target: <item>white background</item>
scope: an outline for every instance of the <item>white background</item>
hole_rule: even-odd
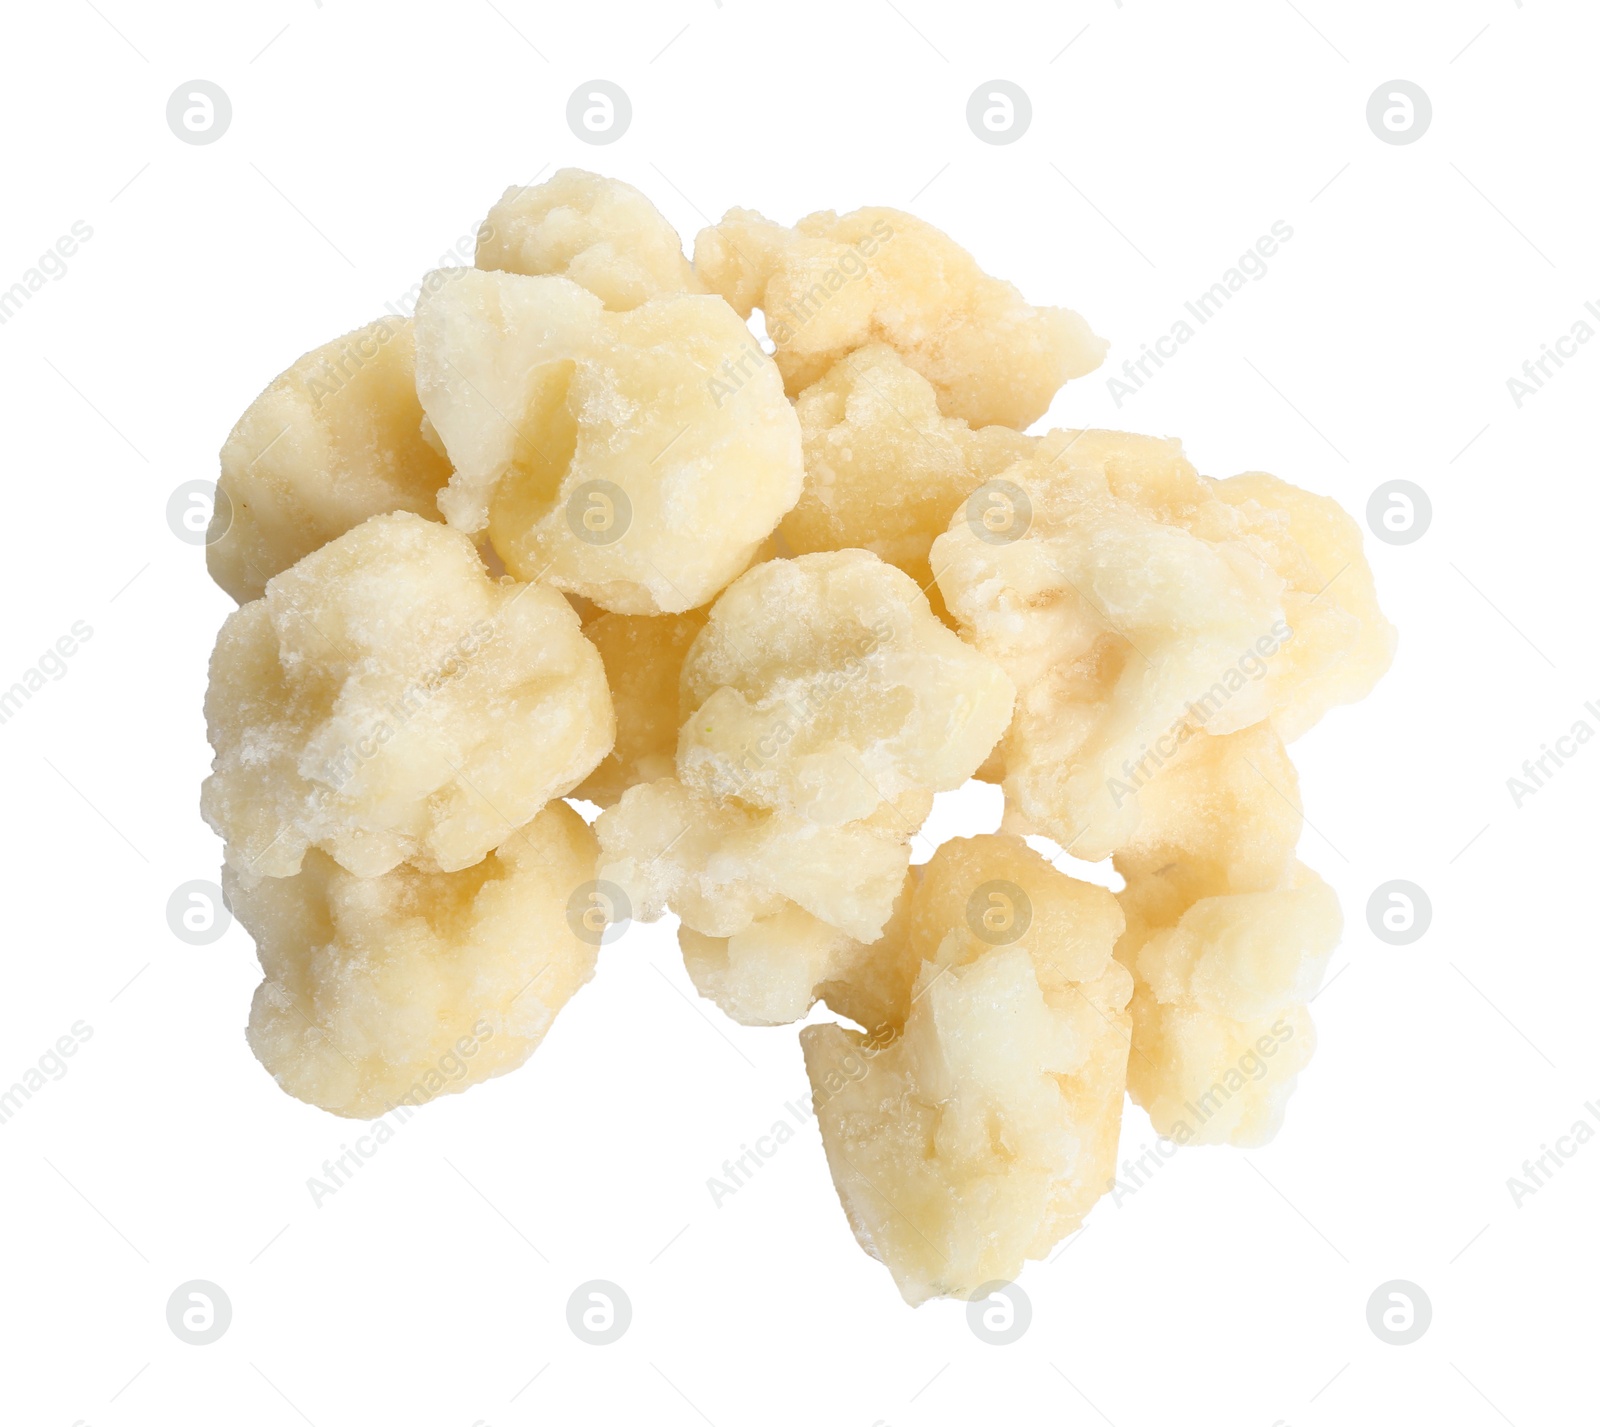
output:
[[[1578,3],[1078,0],[1050,7],[904,0],[669,0],[656,4],[166,3],[69,0],[6,8],[0,110],[8,148],[0,289],[81,219],[94,237],[0,332],[7,499],[0,683],[10,684],[79,619],[94,636],[0,733],[8,884],[0,1084],[10,1083],[80,1019],[94,1036],[0,1134],[2,1419],[21,1424],[495,1424],[558,1422],[934,1424],[987,1420],[1083,1424],[1548,1423],[1592,1420],[1599,1140],[1517,1208],[1505,1182],[1600,1099],[1592,819],[1600,746],[1590,745],[1519,810],[1505,780],[1600,697],[1593,619],[1595,345],[1518,409],[1505,381],[1600,299],[1595,180],[1597,18]],[[1309,821],[1301,854],[1340,890],[1348,927],[1314,1011],[1322,1044],[1270,1148],[1186,1150],[1120,1207],[1104,1200],[1070,1248],[1022,1274],[1034,1322],[1012,1347],[980,1343],[957,1302],[909,1310],[846,1229],[812,1124],[718,1209],[705,1182],[806,1088],[794,1030],[741,1030],[692,994],[668,922],[627,933],[522,1072],[430,1106],[320,1208],[305,1184],[358,1128],[285,1097],[252,1059],[241,1035],[257,966],[240,928],[199,949],[170,935],[164,906],[180,882],[216,878],[220,847],[198,818],[205,657],[230,604],[164,520],[173,488],[216,473],[216,449],[254,393],[302,351],[374,317],[475,225],[504,187],[576,162],[642,186],[686,235],[738,204],[788,222],[815,208],[900,205],[941,226],[1035,301],[1073,306],[1113,341],[1112,371],[1281,218],[1295,234],[1256,281],[1121,410],[1099,374],[1069,386],[1047,420],[1179,435],[1207,474],[1262,468],[1338,498],[1359,518],[1375,485],[1404,476],[1432,495],[1433,526],[1412,546],[1368,544],[1385,610],[1402,631],[1396,667],[1365,705],[1336,711],[1295,748]],[[606,149],[580,144],[564,123],[568,94],[600,76],[632,96],[632,128]],[[207,148],[178,143],[163,118],[173,88],[199,76],[232,96],[232,129]],[[1435,912],[1420,942],[1393,949],[1367,930],[1365,900],[1391,877],[1423,885]],[[615,1346],[584,1345],[566,1327],[567,1295],[595,1277],[623,1285],[635,1319]],[[1008,147],[980,144],[964,122],[968,95],[998,76],[1030,93],[1033,127]],[[1381,144],[1364,121],[1368,95],[1399,76],[1432,96],[1432,128],[1412,146]],[[224,1286],[235,1317],[213,1346],[180,1343],[164,1319],[172,1288],[198,1277]],[[1367,1297],[1395,1277],[1423,1286],[1435,1316],[1419,1343],[1390,1347],[1367,1328]],[[977,790],[941,800],[931,835],[991,827],[994,799]],[[1129,1106],[1123,1153],[1151,1144],[1149,1121]]]

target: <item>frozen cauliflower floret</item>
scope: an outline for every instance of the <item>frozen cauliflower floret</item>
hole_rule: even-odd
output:
[[[716,802],[669,778],[631,788],[594,825],[601,846],[601,878],[622,888],[638,921],[654,921],[670,906],[685,925],[710,937],[729,937],[793,905],[863,942],[876,940],[891,915],[909,863],[909,833],[886,818],[827,827],[800,817]],[[926,816],[929,804],[922,804],[917,821]],[[905,809],[889,809],[898,819]]]
[[[677,615],[639,616],[602,613],[584,624],[584,633],[600,652],[616,714],[617,732],[614,747],[593,773],[573,792],[575,796],[609,808],[630,786],[673,775],[680,720],[679,683],[684,657],[705,622],[705,611],[696,610]]]
[[[660,296],[624,313],[607,312],[598,297],[565,278],[464,270],[442,271],[417,306],[417,387],[423,406],[456,470],[437,500],[449,524],[472,535],[485,529],[504,567],[519,580],[539,579],[626,614],[677,613],[703,604],[743,570],[800,494],[803,473],[798,423],[775,368],[728,305],[716,296]],[[740,384],[730,392],[718,375],[739,362]]]
[[[713,937],[681,925],[679,939],[687,970],[697,990],[740,1024],[770,1026],[800,1021],[818,999],[882,1037],[902,1025],[921,962],[913,955],[904,924],[920,869],[912,868],[881,937],[869,945],[789,904],[728,937]]]
[[[810,1027],[800,1033],[824,1145],[845,1212],[863,1248],[886,1264],[906,1300],[914,1305],[934,1295],[968,1295],[991,1280],[1008,1280],[1076,1227],[1110,1182],[1119,1129],[1128,1050],[1130,977],[1110,954],[1123,920],[1111,893],[1065,877],[1013,836],[990,836],[944,843],[911,898],[909,938],[924,954],[898,1037],[864,1036],[833,1026]]]
[[[701,231],[695,242],[695,268],[703,280],[745,317],[760,307],[789,392],[798,395],[851,351],[879,341],[891,346],[935,387],[942,412],[980,426],[998,423],[1021,430],[1043,415],[1059,386],[1098,367],[1108,347],[1076,313],[1062,308],[1032,308],[1011,284],[985,275],[971,256],[940,231],[908,214],[885,208],[865,208],[841,217],[830,211],[813,213],[788,230],[749,210],[733,209],[719,224]]]
[[[890,347],[875,343],[848,355],[796,399],[806,465],[805,490],[779,529],[792,554],[851,548],[866,548],[907,573],[934,599],[928,549],[973,490],[1034,450],[1039,441],[999,425],[972,429],[961,419],[941,416],[933,387]]]
[[[1005,668],[1019,690],[1015,717],[1002,748],[1006,792],[1022,825],[1046,833],[1081,858],[1097,861],[1125,843],[1138,825],[1139,787],[1172,754],[1185,725],[1221,735],[1258,722],[1274,712],[1267,674],[1271,656],[1293,638],[1282,603],[1284,581],[1246,538],[1241,519],[1189,465],[1175,441],[1089,430],[1069,438],[1055,459],[1021,461],[1000,478],[1017,492],[1012,502],[1024,515],[998,532],[958,510],[931,554],[948,607],[977,647]]]
[[[565,911],[573,891],[593,877],[597,844],[580,816],[556,802],[485,860],[457,872],[431,873],[403,867],[377,877],[354,877],[318,851],[308,853],[301,873],[289,878],[243,878],[231,868],[223,872],[229,906],[256,941],[265,978],[256,991],[247,1032],[254,1053],[290,1095],[338,1114],[366,1118],[462,1089],[520,1066],[543,1039],[558,1011],[592,975],[599,944],[575,936]]]
[[[412,323],[390,316],[307,353],[269,385],[236,423],[221,452],[220,490],[206,560],[217,584],[241,603],[260,597],[268,579],[373,515],[404,510],[438,520],[436,497],[451,475],[450,465],[421,435],[422,409],[416,394]]]
[[[1130,899],[1124,901],[1131,935],[1138,924],[1171,925],[1194,901],[1230,893],[1268,891],[1281,883],[1291,867],[1302,824],[1297,776],[1274,724],[1267,721],[1229,735],[1215,736],[1191,730],[1179,738],[1177,752],[1141,789],[1141,822],[1132,840],[1115,854],[1114,865],[1127,881]]]
[[[1134,841],[1114,858],[1127,883],[1120,899],[1128,923],[1116,955],[1136,975],[1129,1088],[1160,1134],[1179,1143],[1262,1144],[1275,1133],[1298,1073],[1310,1059],[1316,1042],[1305,1003],[1314,994],[1342,925],[1335,895],[1293,857],[1302,822],[1297,781],[1275,726],[1263,723],[1221,738],[1195,732],[1143,790],[1143,819]]]
[[[202,812],[225,841],[228,865],[253,876],[288,877],[299,871],[308,848],[319,848],[357,876],[377,876],[407,861],[426,871],[452,872],[471,866],[589,773],[611,745],[615,725],[600,658],[581,633],[578,617],[560,594],[543,586],[491,581],[467,536],[406,512],[374,517],[270,580],[264,597],[236,610],[222,626],[212,661],[205,716],[216,759],[202,792]]]
[[[1133,1004],[1134,1036],[1127,1077],[1134,1100],[1146,1109],[1158,1133],[1178,1143],[1260,1145],[1275,1136],[1296,1077],[1315,1051],[1314,1032],[1306,1004],[1315,993],[1343,927],[1337,897],[1311,870],[1297,864],[1282,888],[1203,898],[1185,911],[1174,926],[1151,934],[1132,957],[1138,985]]]
[[[686,714],[677,754],[678,776],[685,785],[709,796],[797,814],[817,824],[838,825],[876,815],[881,804],[961,786],[989,753],[1011,718],[1012,683],[995,663],[964,643],[935,617],[912,579],[864,550],[848,550],[768,561],[751,569],[721,595],[683,665],[682,704]]]
[[[1398,636],[1380,611],[1359,525],[1332,499],[1303,490],[1265,473],[1249,473],[1213,483],[1217,496],[1240,511],[1268,561],[1287,583],[1281,600],[1295,639],[1273,659],[1268,678],[1274,689],[1275,721],[1285,740],[1292,741],[1314,725],[1330,707],[1358,701],[1367,695],[1392,662]]]
[[[862,944],[790,903],[777,912],[759,918],[730,937],[711,937],[680,925],[679,940],[688,974],[699,993],[719,1006],[732,1019],[744,1025],[770,1026],[790,1023],[803,1018],[818,998],[818,985],[843,971],[860,953]]]
[[[706,290],[683,254],[679,235],[643,193],[625,183],[578,169],[562,169],[542,185],[509,187],[482,225],[476,253],[476,267],[531,276],[565,276],[601,298],[608,310],[623,312],[664,294],[702,293]]]

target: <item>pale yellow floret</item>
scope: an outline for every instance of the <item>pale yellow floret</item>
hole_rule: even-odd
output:
[[[652,298],[673,293],[701,293],[706,290],[684,256],[679,235],[644,194],[626,183],[570,167],[535,186],[511,186],[492,208],[480,230],[475,266],[531,276],[562,275],[597,295],[612,311],[627,311]]]
[[[235,425],[221,452],[221,474],[207,561],[212,578],[240,603],[260,597],[269,579],[373,515],[402,509],[437,520],[436,496],[451,475],[449,463],[425,441],[420,431],[423,413],[415,389],[413,332],[410,321],[389,316],[307,353],[263,390]]]
[[[746,1025],[779,1025],[801,1020],[817,1000],[883,1037],[902,1024],[920,963],[912,951],[904,925],[921,868],[911,868],[882,935],[872,942],[862,942],[790,903],[728,937],[714,937],[680,925],[679,939],[687,970],[697,990],[734,1020]]]
[[[940,415],[935,389],[890,347],[874,343],[840,360],[823,378],[800,393],[796,401],[806,463],[805,489],[798,504],[784,519],[779,532],[793,554],[850,548],[865,548],[909,574],[932,600],[937,596],[928,559],[929,548],[974,489],[1038,447],[1038,440],[999,425],[972,429],[964,420]]]
[[[909,576],[864,551],[850,550],[768,561],[751,569],[722,594],[683,665],[682,705],[687,715],[678,747],[678,777],[704,795],[800,815],[816,824],[837,825],[877,815],[883,804],[961,786],[987,756],[1010,719],[1013,686],[998,666],[943,626]]]
[[[1364,553],[1360,527],[1336,502],[1263,473],[1248,473],[1213,483],[1217,496],[1240,511],[1270,564],[1286,580],[1282,603],[1295,639],[1273,658],[1267,678],[1273,687],[1274,720],[1285,741],[1295,741],[1331,707],[1363,700],[1392,663],[1398,636],[1378,607],[1373,577]]]
[[[1138,827],[1143,790],[1190,730],[1222,735],[1271,718],[1286,738],[1304,730],[1329,704],[1363,695],[1391,658],[1394,634],[1377,609],[1354,524],[1329,502],[1260,475],[1219,482],[1199,477],[1174,441],[1099,431],[1050,434],[1061,449],[1022,460],[996,480],[1017,492],[1019,537],[999,538],[958,511],[931,556],[949,609],[969,638],[1005,668],[1019,689],[1016,715],[1001,748],[1010,828],[1042,831],[1091,861],[1127,845]]]
[[[406,861],[426,870],[455,871],[474,864],[591,772],[611,745],[615,724],[600,657],[582,635],[577,615],[554,589],[489,579],[468,537],[407,512],[373,517],[270,581],[265,596],[236,610],[223,625],[212,660],[205,715],[216,758],[202,792],[202,812],[225,841],[228,864],[248,875],[282,877],[298,872],[308,848],[319,848],[357,876],[376,876]]]
[[[247,1037],[254,1052],[287,1093],[340,1115],[369,1118],[461,1090],[520,1066],[543,1039],[558,1011],[592,975],[599,942],[576,935],[566,915],[572,893],[594,876],[596,846],[592,833],[569,807],[556,802],[482,862],[456,872],[430,873],[403,867],[378,877],[357,877],[314,850],[296,877],[258,879],[223,873],[229,906],[255,940],[265,977],[255,993]]]
[[[800,1033],[824,1144],[845,1212],[863,1248],[886,1263],[906,1301],[971,1293],[989,1281],[1014,1279],[1027,1259],[1040,1257],[1076,1227],[1110,1182],[1118,1135],[1128,1045],[1130,977],[1111,955],[1123,919],[1111,893],[1061,875],[1016,837],[989,836],[944,843],[910,897],[908,939],[920,965],[893,1036],[856,1034],[835,1026],[814,1026]]]
[[[1080,315],[1063,308],[1030,306],[1013,285],[986,275],[970,255],[939,230],[909,214],[886,208],[865,208],[841,217],[830,211],[813,213],[788,230],[749,210],[735,209],[695,238],[695,268],[710,289],[723,295],[742,317],[760,307],[790,394],[797,394],[823,376],[842,356],[873,343],[887,343],[934,386],[943,412],[981,426],[999,423],[1021,431],[1043,414],[1062,383],[1097,368],[1107,348]]]
[[[1316,1043],[1308,1006],[1343,926],[1336,895],[1293,856],[1302,821],[1297,780],[1274,724],[1263,723],[1224,737],[1195,733],[1147,787],[1139,835],[1114,858],[1127,883],[1120,899],[1128,922],[1116,955],[1136,975],[1128,1088],[1160,1134],[1179,1143],[1259,1145],[1275,1135],[1298,1074],[1310,1060]]]
[[[449,524],[472,535],[484,531],[508,571],[519,579],[545,581],[621,614],[677,613],[705,603],[742,571],[799,496],[803,475],[798,423],[775,368],[728,305],[716,296],[659,296],[625,312],[608,312],[598,297],[566,278],[459,269],[439,272],[417,310],[417,386],[423,408],[456,469],[438,502]]]
[[[754,809],[708,798],[669,778],[633,787],[595,822],[602,851],[600,877],[622,888],[638,921],[653,921],[670,908],[689,927],[711,937],[729,937],[793,905],[861,941],[875,941],[889,919],[909,865],[909,832],[883,818],[828,827],[792,814]]]
[[[684,656],[707,618],[703,609],[676,615],[636,616],[599,612],[584,623],[584,633],[601,654],[616,714],[617,732],[614,748],[573,794],[607,808],[616,802],[630,786],[673,775],[680,722],[679,683]]]

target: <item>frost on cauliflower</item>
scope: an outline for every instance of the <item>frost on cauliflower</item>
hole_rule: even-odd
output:
[[[373,515],[402,510],[439,520],[435,497],[451,475],[449,464],[421,435],[422,411],[415,389],[413,332],[409,321],[390,316],[308,352],[272,382],[239,419],[222,449],[219,488],[207,558],[208,570],[219,585],[241,603],[260,597],[268,579]]]
[[[911,578],[865,551],[848,550],[769,561],[750,570],[721,594],[684,664],[681,689],[685,718],[677,755],[678,777],[687,787],[713,797],[791,813],[832,827],[873,816],[885,805],[961,786],[987,756],[1011,718],[1012,683],[995,663],[963,642],[935,617]]]
[[[788,230],[750,210],[735,209],[695,238],[695,269],[711,290],[719,293],[745,318],[760,307],[788,390],[794,396],[823,376],[842,356],[876,342],[891,346],[936,389],[941,411],[979,426],[1001,424],[1022,430],[1044,413],[1062,383],[1096,369],[1108,348],[1079,315],[1064,308],[1030,306],[1013,285],[984,274],[971,256],[940,231],[908,214],[887,208],[865,208],[849,214],[813,213]]]
[[[636,920],[654,921],[670,908],[680,919],[679,940],[691,979],[699,992],[740,1024],[775,1025],[800,1020],[818,999],[864,1024],[879,1025],[904,998],[916,968],[906,962],[897,926],[911,881],[909,831],[924,819],[932,799],[882,809],[872,818],[829,828],[796,816],[714,802],[669,778],[632,788],[594,824],[601,846],[599,877],[622,889]]]
[[[1221,737],[1197,734],[1147,788],[1144,818],[1135,841],[1114,858],[1127,883],[1120,899],[1128,922],[1116,955],[1134,974],[1133,1041],[1128,1070],[1129,1091],[1161,1135],[1182,1144],[1260,1145],[1275,1135],[1297,1075],[1310,1059],[1316,1043],[1307,1004],[1315,994],[1343,925],[1336,895],[1293,855],[1301,824],[1295,772],[1271,723]]]
[[[798,424],[777,372],[731,309],[715,295],[658,296],[626,312],[608,312],[598,297],[566,278],[462,269],[435,273],[416,310],[417,386],[423,408],[456,469],[438,504],[451,526],[473,535],[484,530],[507,570],[521,580],[538,579],[625,614],[678,613],[705,603],[745,568],[799,495],[804,475]],[[738,367],[739,385],[726,391],[726,364]]]
[[[476,254],[476,267],[530,276],[553,275],[566,277],[598,296],[611,311],[628,311],[657,296],[680,293],[702,293],[706,290],[684,256],[679,235],[643,193],[628,184],[579,169],[562,169],[541,185],[509,187],[482,224]]]
[[[806,465],[805,489],[795,508],[785,517],[779,532],[793,554],[850,548],[866,549],[909,574],[931,599],[937,597],[928,558],[929,548],[973,490],[1034,450],[1040,441],[1002,426],[970,427],[963,419],[941,416],[934,387],[887,345],[868,345],[840,360],[824,377],[800,393],[796,401]]]
[[[684,656],[707,619],[703,609],[676,615],[635,616],[601,612],[584,623],[584,633],[601,655],[616,714],[617,733],[614,746],[594,772],[573,792],[575,796],[609,808],[632,786],[673,775],[680,720],[679,682]]]
[[[308,852],[302,870],[292,878],[248,878],[229,868],[223,878],[230,908],[255,940],[265,977],[255,994],[247,1033],[251,1049],[288,1094],[337,1114],[365,1119],[461,1090],[520,1066],[543,1039],[557,1013],[593,973],[598,941],[577,937],[566,916],[572,892],[593,877],[597,845],[579,815],[556,802],[484,860],[460,871],[429,873],[405,866],[377,877],[356,877],[319,852]]]
[[[1000,835],[948,841],[938,849],[911,895],[904,936],[918,972],[890,1022],[899,1034],[855,1033],[830,1024],[800,1032],[814,1103],[832,1176],[860,1244],[889,1268],[904,1298],[913,1305],[935,1295],[967,1295],[992,1280],[1008,1280],[1075,1229],[1112,1180],[1128,1051],[1130,975],[1111,955],[1124,920],[1110,892],[1066,878],[1016,837]]]
[[[714,937],[680,925],[679,940],[688,973],[698,992],[740,1024],[770,1026],[800,1021],[819,999],[833,1010],[882,1033],[908,1001],[918,966],[908,955],[906,939],[898,924],[907,909],[915,878],[910,872],[881,938],[863,943],[792,904],[754,921],[729,937]]]
[[[622,888],[638,921],[655,921],[670,907],[686,926],[711,937],[730,937],[793,906],[863,942],[875,941],[889,919],[909,866],[909,836],[898,808],[885,808],[877,817],[834,826],[822,825],[793,814],[752,808],[704,797],[669,778],[633,787],[595,822],[601,849],[601,878]],[[931,800],[921,805],[919,823]]]
[[[600,877],[619,886],[639,920],[654,920],[669,908],[681,918],[685,961],[698,988],[736,1020],[776,1025],[800,1018],[819,996],[860,1008],[883,988],[829,993],[829,986],[894,980],[893,971],[873,966],[907,875],[911,836],[927,816],[936,790],[959,786],[986,755],[1008,719],[1012,693],[1003,675],[938,622],[908,577],[862,550],[763,562],[720,596],[682,663],[680,706],[689,713],[679,737],[675,776],[632,786],[595,823],[602,849]]]
[[[1073,311],[1032,305],[931,225],[889,208],[813,213],[790,229],[738,208],[698,234],[691,265],[671,224],[632,186],[566,168],[543,183],[507,189],[479,229],[475,265],[427,275],[413,320],[389,317],[305,355],[252,403],[225,444],[206,562],[240,605],[219,631],[205,705],[214,760],[201,811],[225,842],[224,891],[264,968],[249,1017],[248,1044],[287,1093],[340,1115],[371,1118],[463,1089],[522,1064],[593,970],[606,923],[676,914],[684,967],[698,992],[745,1026],[795,1024],[823,1005],[846,1022],[799,1033],[828,1167],[852,1230],[912,1304],[1010,1279],[1076,1229],[1112,1182],[1125,1091],[1174,1143],[1258,1145],[1271,1137],[1315,1044],[1309,1010],[1341,928],[1336,896],[1295,854],[1303,817],[1285,744],[1372,687],[1394,655],[1356,523],[1334,502],[1260,473],[1202,478],[1175,441],[1091,429],[1026,434],[1065,382],[1098,367],[1107,347]],[[910,847],[935,800],[975,776],[1004,785],[1002,832],[947,842],[915,868]],[[1087,860],[1114,859],[1120,894],[1065,877],[1023,840],[1038,832]],[[561,798],[600,805],[592,831]],[[771,354],[748,325],[760,308]]]
[[[581,634],[578,617],[564,598],[549,587],[492,581],[467,536],[406,512],[374,517],[270,580],[265,596],[236,610],[223,625],[212,659],[205,714],[216,760],[202,791],[202,812],[225,842],[228,865],[252,876],[287,877],[299,871],[308,848],[319,848],[357,876],[377,876],[406,861],[431,872],[468,868],[590,773],[611,745],[615,724],[600,657]]]
[[[999,536],[958,510],[931,556],[947,605],[973,643],[1003,666],[1019,688],[1017,713],[1001,749],[1011,828],[1043,831],[1079,856],[1096,861],[1128,843],[1138,825],[1143,789],[1192,732],[1223,735],[1269,718],[1282,720],[1285,733],[1299,732],[1331,702],[1362,694],[1387,664],[1393,636],[1370,597],[1370,580],[1353,525],[1328,502],[1263,476],[1215,482],[1199,477],[1175,441],[1101,431],[1051,434],[1064,442],[1055,457],[1031,456],[999,477],[1024,515]],[[1303,529],[1315,556],[1296,537]]]

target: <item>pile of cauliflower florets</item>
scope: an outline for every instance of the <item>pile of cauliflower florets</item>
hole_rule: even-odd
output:
[[[1272,1136],[1314,1039],[1306,1008],[1342,927],[1336,896],[1294,853],[1302,819],[1285,743],[1372,687],[1393,656],[1356,525],[1335,503],[1262,474],[1203,478],[1174,441],[1100,430],[1027,432],[1065,381],[1094,369],[1106,347],[1074,312],[1031,306],[936,229],[894,209],[812,214],[790,229],[739,209],[697,236],[692,266],[670,224],[631,186],[572,169],[502,197],[480,230],[476,267],[430,273],[412,319],[386,318],[303,356],[255,401],[227,440],[208,557],[212,576],[241,603],[219,633],[205,712],[216,756],[202,811],[226,844],[225,890],[266,971],[248,1022],[251,1048],[289,1094],[344,1116],[373,1117],[518,1067],[592,971],[610,922],[676,914],[686,971],[702,994],[744,1025],[792,1024],[820,1001],[859,1028],[817,1023],[800,1033],[823,1143],[851,1227],[912,1303],[1009,1278],[1073,1230],[1111,1183],[1125,1088],[1174,1142],[1258,1144]],[[939,794],[978,776],[1005,789],[1001,832],[946,842],[916,867],[911,843]],[[1119,894],[1059,871],[1037,848],[1115,864]],[[591,828],[564,797],[600,808]]]

